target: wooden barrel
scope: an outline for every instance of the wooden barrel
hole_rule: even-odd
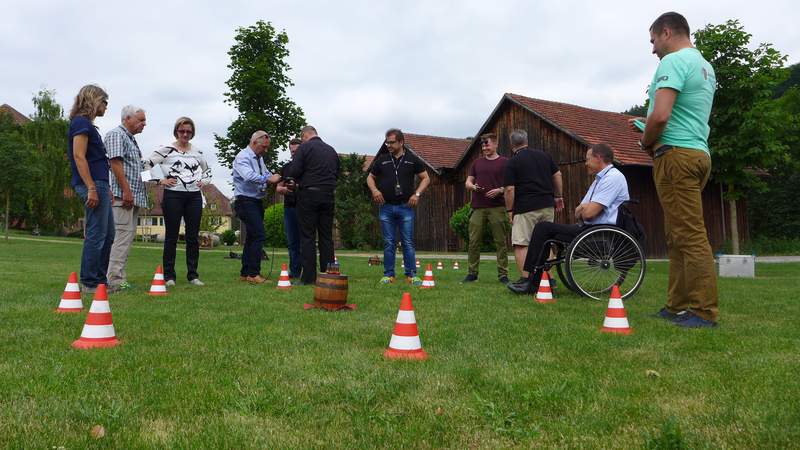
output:
[[[314,300],[317,305],[323,308],[333,310],[338,310],[345,306],[348,293],[348,277],[344,275],[338,274],[323,273],[318,275],[314,292]]]

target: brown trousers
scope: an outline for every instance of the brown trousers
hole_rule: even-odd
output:
[[[709,156],[702,151],[676,147],[654,160],[654,179],[659,199],[664,211],[666,241],[669,259],[669,281],[666,308],[673,313],[685,310],[689,310],[705,320],[716,320],[718,312],[718,298],[715,265],[704,222],[702,202],[702,191],[709,178],[711,163]]]

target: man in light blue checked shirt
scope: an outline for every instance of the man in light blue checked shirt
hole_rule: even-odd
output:
[[[270,136],[265,132],[260,130],[253,133],[251,137],[249,146],[240,151],[234,159],[232,176],[234,187],[235,200],[234,207],[237,215],[244,224],[246,231],[240,276],[240,281],[246,281],[252,284],[261,284],[267,280],[260,275],[261,263],[261,253],[265,236],[263,219],[264,215],[263,199],[266,193],[268,183],[279,183],[281,175],[271,173],[266,167],[261,156],[270,147]]]
[[[114,196],[112,209],[115,229],[115,236],[110,255],[107,277],[110,292],[130,289],[131,285],[127,282],[125,268],[131,245],[135,237],[138,217],[140,209],[148,207],[145,186],[140,177],[140,173],[143,169],[141,153],[134,136],[142,132],[146,124],[145,110],[128,104],[122,109],[120,125],[107,133],[104,139],[113,176],[111,178],[111,190]]]

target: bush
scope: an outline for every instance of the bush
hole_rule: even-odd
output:
[[[228,229],[223,232],[220,237],[222,242],[224,245],[229,246],[233,245],[236,241],[236,234],[234,230],[230,229]]]
[[[286,248],[288,245],[284,228],[283,213],[283,203],[277,203],[265,209],[264,222],[266,237],[264,244],[265,247],[271,247]]]
[[[344,248],[364,250],[381,247],[382,238],[378,221],[372,203],[372,198],[366,183],[368,173],[363,170],[365,158],[360,155],[352,154],[340,158],[342,175],[338,181],[336,189],[336,203],[335,218],[340,241]]]
[[[467,251],[469,247],[469,223],[472,212],[471,203],[466,203],[462,208],[453,213],[449,222],[451,229],[464,241],[464,250]],[[483,236],[481,248],[482,252],[494,251],[495,249],[490,227],[486,223],[483,232]]]

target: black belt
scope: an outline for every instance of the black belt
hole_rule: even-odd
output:
[[[653,158],[655,159],[658,158],[674,148],[672,145],[663,145],[661,146],[655,150]]]
[[[306,190],[324,192],[334,192],[334,189],[327,188],[323,187],[313,186],[310,186],[306,187],[302,187],[301,190]]]

